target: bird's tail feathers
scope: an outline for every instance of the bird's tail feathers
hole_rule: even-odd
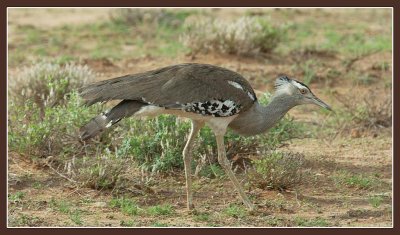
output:
[[[80,132],[80,138],[84,141],[94,137],[102,132],[106,129],[112,126],[117,123],[123,118],[128,117],[139,111],[141,107],[147,105],[139,101],[129,100],[124,100],[107,112],[104,112],[97,116],[91,119],[85,126],[81,127]]]
[[[83,140],[87,140],[97,135],[103,131],[107,128],[107,123],[109,122],[107,119],[106,113],[103,113],[91,119],[89,123],[88,123],[80,129],[80,138]]]

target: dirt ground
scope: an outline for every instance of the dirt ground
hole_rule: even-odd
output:
[[[133,173],[128,178],[133,180],[132,184],[127,186],[127,190],[133,189],[132,195],[142,208],[160,204],[171,204],[174,211],[171,215],[141,216],[130,216],[109,206],[113,193],[109,191],[102,191],[86,188],[75,188],[65,179],[48,168],[39,167],[17,153],[10,152],[8,158],[8,195],[24,194],[19,198],[8,202],[8,220],[11,226],[175,226],[179,227],[194,226],[238,226],[252,227],[289,226],[392,227],[392,127],[370,129],[348,126],[346,130],[337,130],[337,134],[317,134],[312,137],[291,140],[281,146],[280,150],[301,153],[307,160],[304,169],[313,180],[286,191],[264,190],[249,187],[247,192],[258,208],[254,213],[243,212],[246,216],[228,216],[225,209],[233,203],[240,206],[241,202],[229,179],[196,178],[194,198],[196,212],[189,213],[185,208],[185,184],[183,172],[155,177],[156,183],[147,190],[134,190],[134,177],[140,177],[140,172]],[[181,55],[173,58],[155,57],[146,57],[115,60],[84,58],[84,62],[98,74],[98,80],[144,71],[167,65],[184,62],[194,62],[220,65],[246,75],[255,89],[261,91],[272,91],[274,77],[278,71],[290,74],[293,61],[289,58],[271,58],[264,60],[214,54],[200,55],[195,56]],[[39,9],[35,11],[10,9],[9,14],[9,40],[18,40],[18,36],[13,34],[18,25],[31,25],[35,27],[48,29],[68,24],[88,24],[108,17],[108,9]],[[318,81],[310,85],[314,93],[334,108],[342,105],[332,93],[346,94],[350,93],[365,94],[377,87],[376,83],[360,85],[337,78],[334,82]],[[323,133],[326,126],[322,125],[327,117],[318,112],[318,108],[313,106],[295,107],[289,114],[295,121],[306,123]],[[378,73],[371,66],[377,62],[385,61],[392,65],[390,52],[377,52],[359,59],[351,66],[353,70],[371,73]],[[334,176],[342,171],[364,176],[373,181],[372,186],[367,188],[359,188],[337,183]],[[336,18],[340,21],[350,19],[350,15],[339,10],[329,11],[325,9],[313,12],[316,17],[329,21]],[[67,201],[70,208],[79,208],[79,224],[68,214],[55,209],[53,201]],[[342,60],[341,56],[330,57],[325,55],[317,55],[316,59],[324,63],[324,67],[318,73],[323,74],[327,68],[338,67]],[[297,21],[306,21],[309,16],[299,9]],[[377,75],[383,77],[391,77],[391,68]],[[235,14],[236,8],[224,13],[216,13],[228,17]],[[371,25],[371,34],[381,30],[378,25]],[[368,19],[368,15],[361,15],[354,21]],[[244,173],[238,172],[238,177],[245,183]],[[18,68],[10,66],[9,74],[15,73]],[[273,11],[271,17],[282,15]]]

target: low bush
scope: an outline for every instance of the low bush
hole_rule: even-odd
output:
[[[40,62],[35,65],[23,68],[16,76],[11,77],[10,82],[10,90],[11,100],[20,105],[28,101],[34,102],[37,106],[36,108],[44,109],[46,107],[53,107],[58,105],[65,104],[68,99],[68,94],[94,79],[94,74],[88,67],[69,63],[62,65],[56,63],[44,62]]]
[[[184,45],[191,49],[193,53],[204,52],[202,53],[217,52],[228,54],[255,56],[271,52],[280,43],[283,38],[285,31],[283,27],[274,26],[269,22],[262,18],[254,17],[242,17],[234,21],[223,21],[215,19],[203,18],[197,18],[185,21],[185,31],[181,36],[181,40]]]
[[[371,89],[365,94],[347,94],[347,95],[336,93],[332,93],[335,97],[342,105],[342,107],[336,111],[335,118],[330,120],[327,126],[332,128],[333,132],[337,132],[337,128],[340,127],[342,133],[354,132],[356,130],[360,133],[373,130],[378,130],[384,128],[388,128],[392,126],[392,95],[391,89],[387,88],[381,89],[377,88],[375,89]]]
[[[288,152],[289,153],[281,152],[274,151],[264,155],[260,158],[252,161],[253,165],[251,167],[249,174],[250,183],[259,188],[264,189],[275,189],[282,190],[294,187],[301,182],[302,176],[302,171],[301,171],[304,161],[304,156],[300,154]]]
[[[45,106],[42,114],[37,104],[31,99],[27,99],[23,105],[19,105],[12,101],[9,104],[9,123],[8,142],[10,150],[33,157],[61,156],[70,155],[85,155],[85,150],[79,140],[79,127],[96,114],[100,112],[100,105],[95,105],[88,108],[82,105],[83,103],[77,93],[73,92],[68,95],[68,100],[65,105],[51,106]]]

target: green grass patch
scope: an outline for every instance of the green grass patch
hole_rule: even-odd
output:
[[[50,202],[50,207],[54,210],[58,211],[64,214],[70,214],[72,211],[71,207],[72,207],[71,203],[67,202],[68,201],[62,200],[58,201],[53,198],[52,198]]]
[[[278,49],[276,50],[287,54],[289,51],[303,49],[301,48],[313,47],[319,50],[328,50],[339,54],[346,57],[358,57],[373,52],[383,52],[392,50],[391,27],[390,21],[381,29],[384,33],[378,33],[367,24],[361,21],[357,23],[352,22],[341,24],[333,24],[329,22],[325,23],[321,23],[316,19],[309,18],[303,21],[288,24],[287,31],[287,36],[284,41]]]
[[[202,168],[199,174],[200,176],[210,178],[221,178],[225,176],[225,172],[221,167],[220,165],[216,164],[208,164]]]
[[[64,200],[59,200],[59,201],[52,198],[49,204],[52,209],[61,213],[64,214],[68,215],[69,219],[76,225],[78,226],[82,226],[83,225],[82,214],[82,210],[78,209],[74,209],[72,203],[69,202]]]
[[[308,219],[300,217],[295,217],[294,221],[295,226],[306,227],[325,227],[330,226],[330,224],[326,219],[322,218]]]
[[[334,181],[337,185],[342,185],[346,186],[350,188],[362,189],[365,190],[370,189],[377,185],[378,179],[375,177],[373,177],[361,174],[353,174],[353,173],[342,170],[343,171],[337,171],[332,177]]]
[[[204,213],[199,213],[195,215],[193,216],[195,217],[193,217],[195,221],[200,222],[207,222],[211,221],[211,217],[210,213],[206,212],[202,212]]]
[[[19,214],[15,215],[10,215],[8,218],[8,225],[11,227],[21,227],[25,226],[29,227],[42,226],[46,222],[45,219],[35,216],[28,215],[24,214]]]
[[[15,66],[42,58],[53,58],[59,56],[61,50],[63,55],[59,60],[64,63],[79,57],[94,59],[98,59],[119,60],[123,58],[136,58],[148,55],[153,56],[175,57],[177,54],[186,53],[187,49],[179,42],[178,38],[183,29],[182,21],[193,12],[189,11],[171,11],[159,22],[155,24],[151,22],[141,20],[134,24],[125,20],[105,20],[96,22],[89,24],[65,25],[52,28],[47,30],[38,28],[31,26],[20,26],[15,29],[15,39],[9,43],[10,53],[9,61],[11,66]],[[146,15],[143,9],[139,9],[141,17]],[[144,40],[147,43],[137,43]]]
[[[43,187],[43,185],[39,182],[34,182],[32,186],[34,187],[32,188],[38,189],[42,189]]]
[[[228,207],[223,210],[223,214],[227,216],[240,219],[245,218],[248,214],[247,210],[242,206],[239,206],[234,204],[230,204]]]
[[[153,216],[157,216],[172,215],[174,212],[174,210],[172,206],[168,204],[164,204],[166,205],[158,205],[147,208],[147,213]]]
[[[166,223],[159,222],[155,222],[151,224],[150,227],[168,227],[170,226]]]
[[[303,82],[307,85],[308,85],[315,79],[316,75],[316,67],[320,65],[319,64],[316,60],[311,59],[306,61],[304,62],[306,63],[302,63],[300,67],[303,74]]]
[[[110,207],[115,208],[119,208],[122,213],[132,216],[138,215],[139,211],[139,208],[137,204],[134,200],[126,198],[113,198],[110,202]]]
[[[8,194],[8,200],[14,203],[22,201],[22,198],[23,200],[26,194],[27,193],[19,191],[14,193]]]
[[[69,217],[76,225],[81,226],[83,225],[82,215],[80,210],[78,209],[77,209],[73,211],[69,214]]]
[[[379,208],[384,201],[384,197],[380,195],[372,195],[368,196],[368,201],[372,207],[373,206],[375,208]]]
[[[123,227],[136,227],[137,225],[138,224],[134,221],[132,220],[127,221],[123,220],[120,221],[120,226]]]

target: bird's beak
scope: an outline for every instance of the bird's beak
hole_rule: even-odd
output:
[[[330,111],[333,111],[331,107],[327,104],[315,96],[312,99],[313,103]]]

